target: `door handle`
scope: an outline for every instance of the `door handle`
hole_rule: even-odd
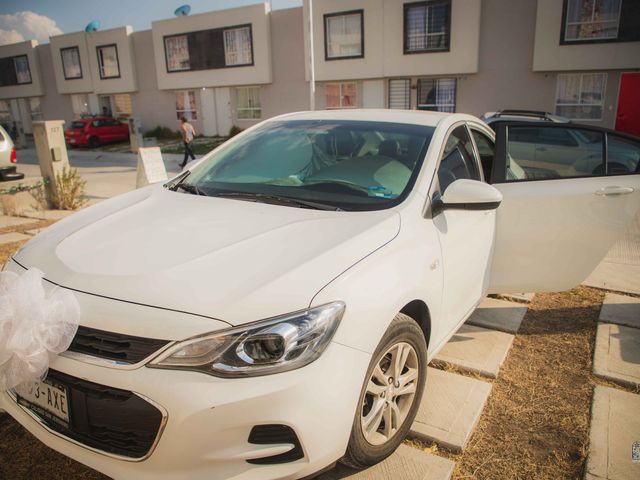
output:
[[[619,196],[629,194],[634,192],[634,189],[631,187],[608,186],[603,188],[596,191],[595,194],[599,196]]]

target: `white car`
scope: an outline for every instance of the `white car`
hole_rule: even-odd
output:
[[[267,120],[234,137],[165,185],[150,186],[97,204],[63,220],[36,236],[10,260],[5,268],[18,274],[37,266],[50,284],[74,291],[82,310],[81,326],[71,348],[52,363],[47,379],[39,385],[45,399],[0,393],[0,406],[48,446],[116,479],[297,479],[312,475],[339,461],[358,468],[374,464],[391,454],[408,432],[423,394],[427,365],[488,293],[563,290],[578,284],[591,272],[640,207],[640,175],[637,168],[625,175],[607,175],[607,153],[603,148],[602,174],[549,180],[508,179],[508,135],[495,134],[485,123],[470,115],[398,111],[352,110],[296,113]],[[640,159],[639,140],[596,128],[559,124],[550,128],[588,129],[606,145],[615,145]],[[482,170],[489,172],[493,185],[486,181]]]
[[[10,181],[19,180],[24,178],[24,174],[16,172],[16,167],[17,159],[15,146],[10,136],[4,128],[0,124],[0,181]]]

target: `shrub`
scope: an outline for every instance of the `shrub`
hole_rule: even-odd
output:
[[[180,138],[181,136],[179,131],[172,131],[170,128],[162,126],[156,126],[155,128],[144,133],[143,135],[145,138],[149,138],[154,137],[158,139],[164,139],[168,140]]]
[[[235,125],[233,125],[230,129],[228,136],[230,139],[244,130]]]
[[[86,181],[79,176],[77,170],[66,167],[56,175],[56,189],[53,201],[55,208],[62,210],[75,210],[82,206],[87,201],[84,198],[84,192]]]

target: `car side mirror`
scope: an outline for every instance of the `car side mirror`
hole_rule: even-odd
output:
[[[491,185],[480,181],[467,179],[459,179],[450,184],[446,189],[444,195],[435,198],[432,202],[432,218],[444,211],[449,209],[464,210],[490,210],[497,209],[501,202],[503,197],[501,192]]]

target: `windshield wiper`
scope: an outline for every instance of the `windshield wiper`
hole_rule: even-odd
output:
[[[176,188],[179,188],[191,194],[206,196],[209,196],[205,192],[194,184],[184,183],[181,182],[176,185]]]
[[[234,198],[250,200],[267,203],[275,203],[305,208],[309,208],[318,210],[343,211],[340,207],[333,205],[318,202],[299,199],[271,194],[246,192],[218,192],[210,195],[211,196],[225,198]]]
[[[338,187],[358,193],[362,196],[371,196],[370,188],[369,189],[360,185],[345,181],[333,180],[317,180],[319,181],[306,182],[300,187],[330,186]]]

